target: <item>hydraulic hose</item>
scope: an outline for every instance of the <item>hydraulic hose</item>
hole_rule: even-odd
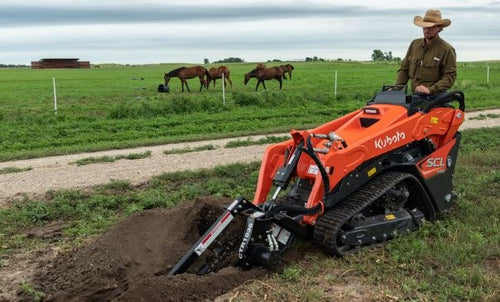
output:
[[[323,201],[325,202],[330,194],[329,191],[330,186],[329,181],[329,179],[326,170],[314,151],[311,141],[311,136],[308,136],[306,140],[306,148],[301,149],[306,153],[306,154],[310,156],[313,161],[315,162],[318,168],[322,178],[324,188],[324,192]]]

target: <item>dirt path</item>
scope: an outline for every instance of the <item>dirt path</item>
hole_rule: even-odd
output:
[[[243,163],[260,160],[267,145],[257,145],[235,148],[223,148],[230,141],[252,139],[256,140],[265,136],[256,136],[164,145],[88,153],[30,159],[0,163],[0,169],[9,167],[22,168],[32,168],[28,171],[0,175],[0,207],[8,206],[10,201],[27,196],[31,197],[44,194],[48,191],[75,188],[84,188],[107,183],[111,180],[128,180],[134,185],[148,180],[153,176],[168,172],[212,168],[218,165],[233,163]],[[500,108],[497,109],[466,113],[466,120],[460,129],[500,126]],[[126,155],[132,153],[140,153],[151,150],[151,157],[137,160],[119,160],[112,163],[102,163],[79,166],[72,163],[82,158],[121,155]],[[193,152],[182,154],[165,155],[163,151],[175,149],[193,148],[206,145],[213,145],[216,150]],[[481,114],[485,116],[489,114],[495,117],[476,120],[470,119]],[[281,136],[286,134],[275,134]]]

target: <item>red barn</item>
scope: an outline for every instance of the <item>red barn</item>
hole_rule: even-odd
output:
[[[81,61],[77,58],[44,58],[37,61],[31,61],[31,68],[34,69],[57,68],[90,68],[90,61]]]

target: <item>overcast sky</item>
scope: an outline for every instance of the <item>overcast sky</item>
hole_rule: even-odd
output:
[[[341,1],[327,0],[310,1],[306,0],[221,0],[86,0],[1,0],[0,5],[0,64],[28,64],[32,61],[42,58],[69,57],[97,63],[129,63],[133,64],[182,62],[187,63],[203,63],[204,58],[214,61],[229,57],[239,57],[248,62],[266,61],[270,59],[295,60],[316,56],[327,59],[337,59],[370,60],[373,50],[392,51],[394,56],[404,57],[407,47],[412,39],[422,37],[422,29],[413,24],[414,15],[423,16],[427,8],[440,9],[444,18],[451,19],[452,24],[442,32],[441,36],[455,47],[458,61],[468,61],[500,59],[500,0],[420,0],[416,1],[352,0]]]

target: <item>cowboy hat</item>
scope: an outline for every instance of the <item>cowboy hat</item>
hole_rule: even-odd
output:
[[[415,16],[414,19],[414,24],[421,27],[431,27],[437,25],[444,27],[450,26],[451,22],[449,19],[442,19],[441,16],[441,12],[438,10],[430,9],[428,10],[427,10],[424,17],[419,16]]]

